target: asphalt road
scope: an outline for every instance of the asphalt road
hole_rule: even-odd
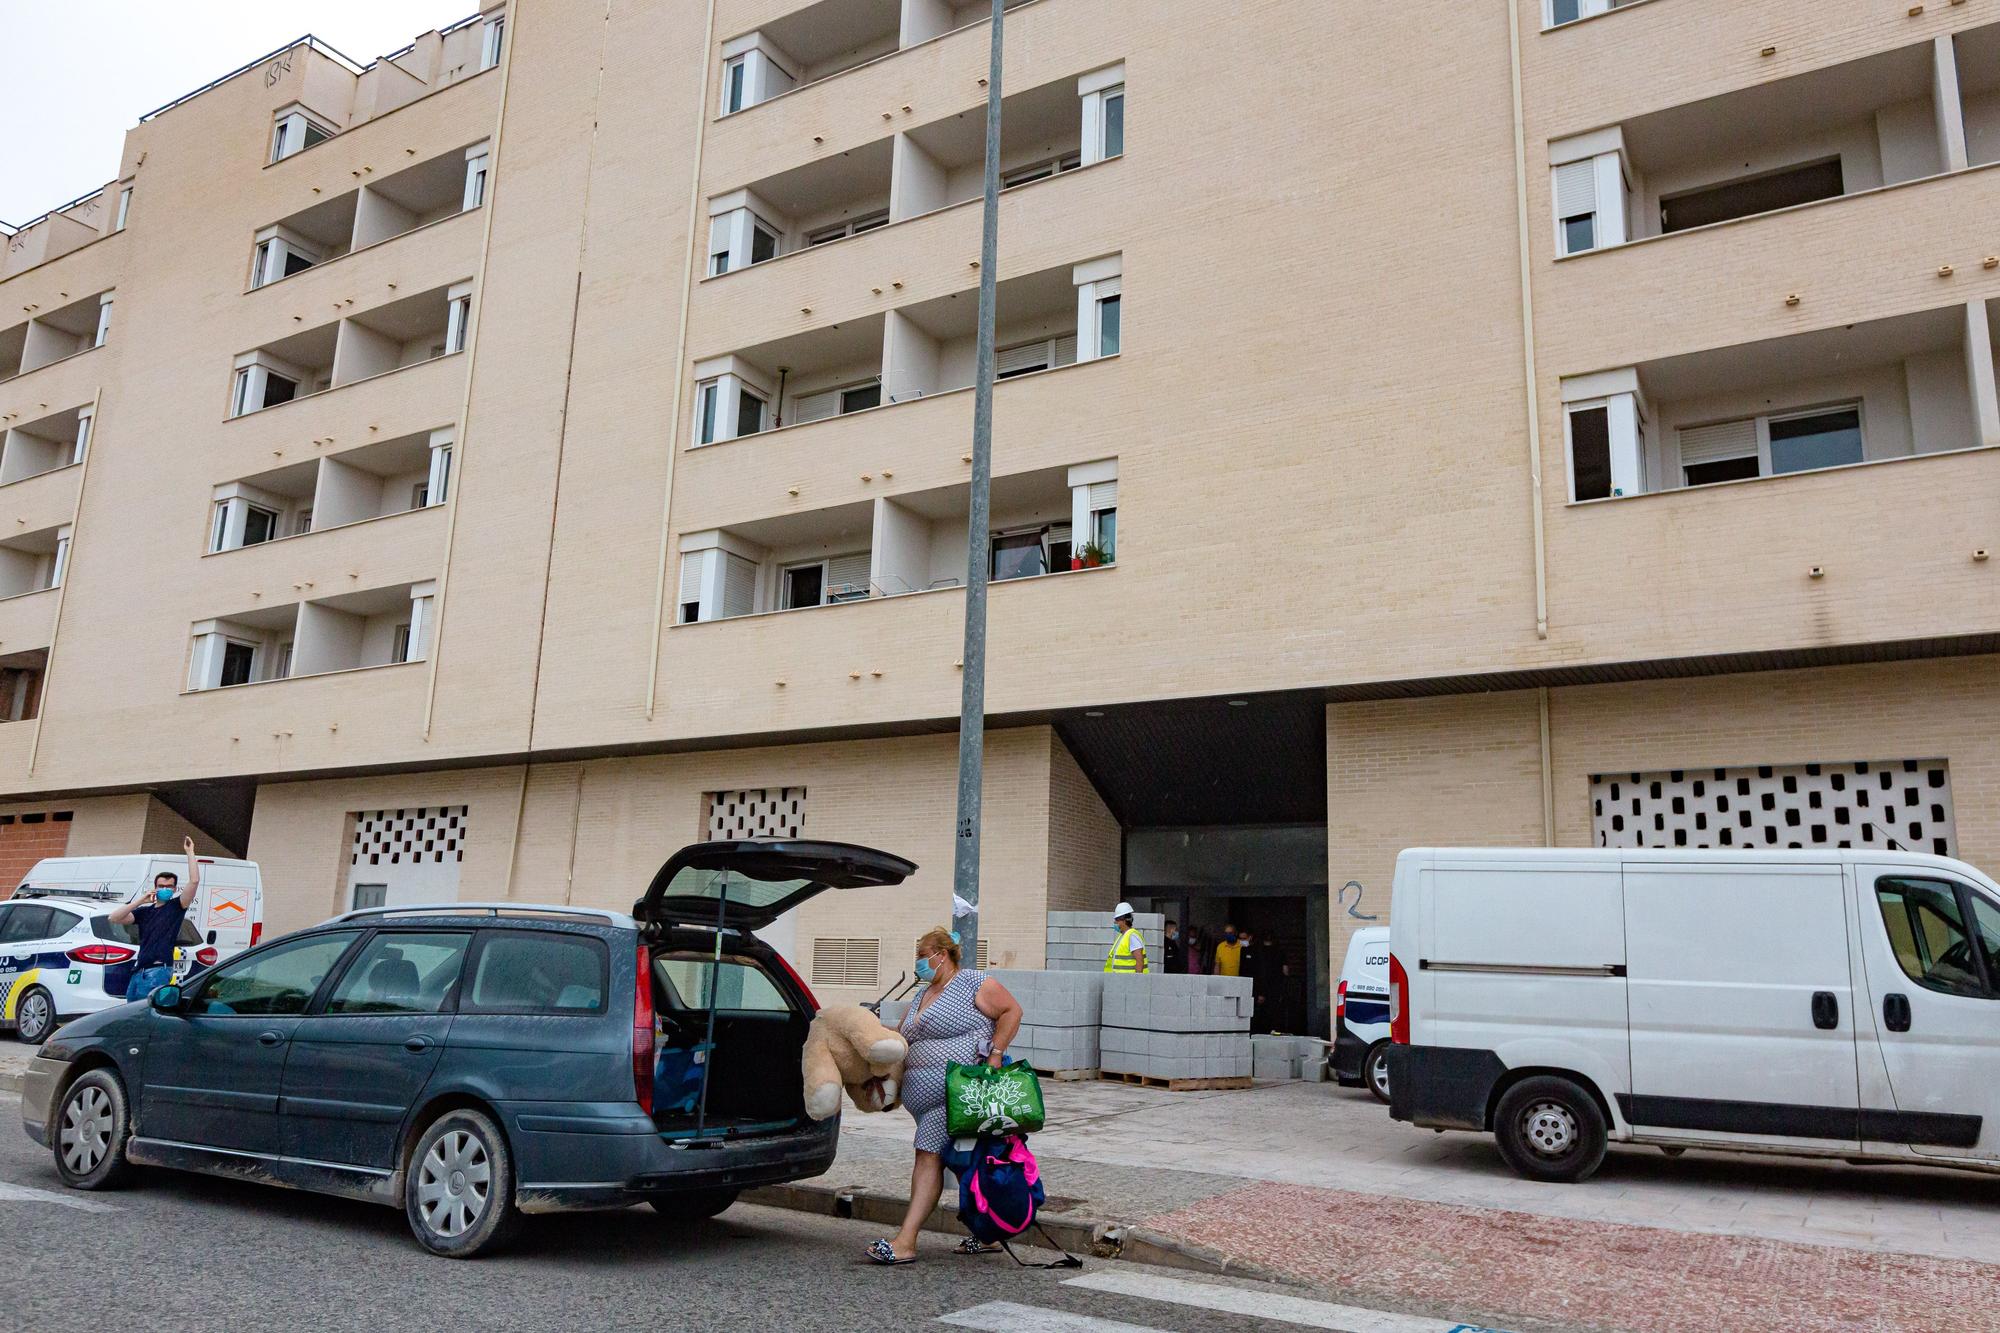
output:
[[[63,1189],[48,1155],[19,1129],[18,1097],[0,1094],[0,1232],[10,1253],[0,1285],[7,1326],[18,1328],[265,1329],[631,1329],[936,1330],[957,1326],[1030,1333],[1128,1329],[1241,1330],[1292,1327],[1345,1328],[1364,1333],[1446,1333],[1452,1323],[1388,1316],[1383,1324],[1269,1288],[1088,1260],[1086,1274],[1019,1270],[1004,1256],[958,1257],[946,1237],[927,1237],[921,1262],[891,1270],[868,1265],[860,1253],[879,1227],[741,1204],[706,1224],[670,1224],[646,1209],[528,1219],[510,1249],[487,1260],[453,1261],[432,1257],[414,1245],[401,1212],[359,1203],[181,1173],[147,1171],[126,1190],[85,1195]]]

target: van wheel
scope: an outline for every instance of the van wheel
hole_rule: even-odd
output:
[[[1571,1080],[1553,1076],[1536,1076],[1521,1081],[1504,1094],[1495,1113],[1494,1134],[1503,1157],[1524,1178],[1570,1184],[1584,1180],[1596,1172],[1605,1157],[1608,1139],[1605,1118],[1591,1094]]]
[[[128,1100],[120,1080],[113,1071],[99,1067],[77,1077],[65,1091],[54,1118],[52,1149],[57,1171],[64,1184],[72,1188],[92,1191],[114,1187],[128,1177],[131,1169],[125,1155],[131,1126]]]
[[[406,1214],[415,1238],[433,1253],[454,1258],[471,1258],[503,1244],[518,1223],[511,1158],[505,1138],[490,1117],[469,1108],[447,1112],[426,1129],[412,1152],[405,1182]]]
[[[664,1219],[681,1222],[692,1222],[713,1218],[734,1204],[740,1191],[732,1189],[710,1189],[689,1191],[655,1197],[648,1200],[649,1206]]]
[[[1387,1040],[1382,1040],[1371,1046],[1364,1058],[1362,1069],[1363,1081],[1377,1100],[1385,1104],[1390,1103],[1390,1087],[1387,1060],[1391,1043]]]
[[[40,1045],[52,1034],[57,1024],[56,1008],[50,992],[41,986],[32,986],[23,993],[17,1007],[17,1036],[22,1042],[32,1045]]]

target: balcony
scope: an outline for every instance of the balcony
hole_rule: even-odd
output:
[[[969,290],[768,342],[696,363],[694,446],[699,447],[971,387],[975,380],[977,289]],[[1002,281],[998,288],[996,373],[1001,380],[1119,353],[1122,342],[1122,256],[1051,269]]]
[[[1993,348],[2000,321],[1984,300],[1734,347],[1664,358],[1631,369],[1567,378],[1562,385],[1572,501],[1602,500],[1822,471],[2000,444],[2000,400],[1995,396]]]
[[[1122,152],[1122,102],[1114,151],[1086,155],[1077,81],[1061,80],[1004,98],[1000,163],[1002,188],[1024,185]],[[985,113],[980,107],[914,129],[898,137],[896,221],[978,198],[983,194],[985,133]]]
[[[0,654],[0,724],[34,719],[39,716],[49,652],[44,648]]]
[[[262,608],[194,624],[187,689],[196,692],[423,660],[427,655],[436,583],[427,581],[358,591],[282,606]]]
[[[0,541],[0,600],[22,597],[57,587],[62,582],[68,555],[71,528],[66,524],[15,535]]]
[[[237,357],[229,415],[241,417],[297,399],[435,360],[465,350],[471,310],[471,284],[467,282],[419,293],[268,344]]]
[[[260,288],[350,253],[382,243],[480,206],[486,197],[490,156],[484,141],[469,148],[442,154],[281,219],[257,232],[252,258],[249,287]]]
[[[208,551],[218,553],[315,532],[322,532],[443,503],[448,485],[453,431],[440,429],[376,443],[243,477],[215,488]]]
[[[682,535],[678,623],[684,624],[847,603],[962,586],[966,570],[969,488],[962,483]],[[1002,581],[1106,565],[1116,560],[1117,460],[1104,461],[996,477],[991,485],[992,579]]]
[[[0,434],[0,487],[81,462],[87,450],[93,414],[92,406],[86,404],[13,426]]]
[[[112,293],[106,292],[69,303],[55,310],[37,313],[26,322],[0,332],[0,381],[14,378],[102,345],[108,335],[112,306]]]
[[[1568,256],[1873,190],[2000,160],[2000,24],[1904,47],[1643,115],[1608,128],[1549,143],[1556,254]]]

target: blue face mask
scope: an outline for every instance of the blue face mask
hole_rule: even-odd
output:
[[[936,970],[927,956],[916,960],[915,969],[916,976],[919,980],[927,983],[935,979]]]
[[[175,897],[178,891],[176,887],[170,886],[156,886],[156,898],[158,902],[163,903]]]

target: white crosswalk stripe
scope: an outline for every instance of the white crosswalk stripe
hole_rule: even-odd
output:
[[[958,1327],[985,1331],[989,1333],[1159,1333],[1151,1327],[1010,1302],[990,1302],[940,1317],[938,1322]]]
[[[9,1202],[34,1203],[64,1207],[87,1213],[112,1213],[123,1210],[118,1206],[101,1202],[81,1194],[51,1191],[0,1182],[0,1203]]]
[[[1310,1328],[1351,1333],[1501,1333],[1467,1324],[1391,1313],[1304,1299],[1279,1293],[1209,1284],[1138,1272],[1100,1271],[1066,1281],[1065,1286],[1144,1300],[1162,1302]]]

